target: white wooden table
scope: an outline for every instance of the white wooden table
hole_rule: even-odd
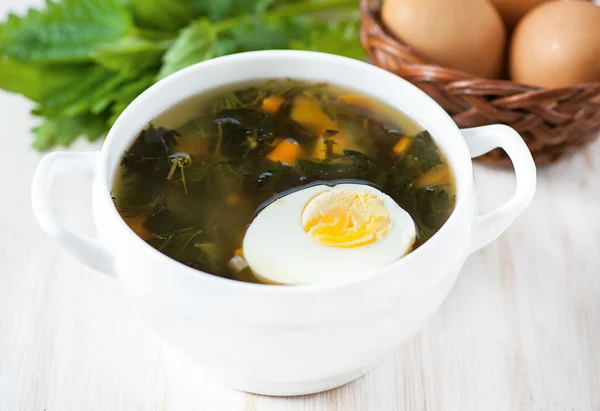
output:
[[[429,410],[578,410],[600,410],[600,142],[539,173],[539,188],[531,207],[499,240],[471,257],[447,301],[425,328],[378,367],[364,377],[344,387],[320,394],[296,398],[271,398],[242,393],[214,384],[199,366],[170,348],[144,328],[127,308],[114,281],[83,266],[44,235],[33,219],[29,192],[30,180],[41,155],[30,149],[31,137],[29,130],[36,121],[29,116],[30,103],[20,97],[0,92],[0,373],[0,410],[9,411],[98,411],[173,410],[261,411],[340,410],[348,411]],[[91,233],[89,182],[82,176],[58,181],[55,193],[57,214],[73,229]],[[508,198],[514,188],[513,173],[477,167],[476,176],[486,209]],[[19,0],[0,0],[0,11],[24,8]],[[96,148],[80,142],[72,150]]]

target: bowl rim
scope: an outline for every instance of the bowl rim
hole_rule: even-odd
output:
[[[214,286],[235,289],[239,291],[259,293],[266,295],[305,295],[361,286],[368,282],[373,281],[395,268],[409,263],[434,249],[441,239],[453,226],[468,205],[470,188],[472,181],[460,181],[454,166],[449,166],[455,176],[457,189],[455,207],[448,219],[436,233],[418,248],[393,263],[375,270],[358,278],[331,283],[275,286],[271,284],[250,283],[218,276],[187,266],[155,249],[137,235],[125,222],[118,212],[111,196],[109,181],[113,181],[115,170],[110,170],[108,166],[110,149],[116,139],[124,137],[119,135],[122,124],[135,112],[149,102],[157,91],[183,79],[195,71],[224,64],[238,64],[246,59],[280,58],[285,59],[289,58],[310,60],[315,59],[327,60],[331,63],[353,65],[380,77],[418,95],[421,99],[426,101],[432,117],[445,120],[451,128],[448,134],[453,133],[463,137],[457,125],[443,108],[424,92],[406,80],[367,62],[331,54],[311,51],[289,50],[261,50],[241,53],[219,57],[195,64],[170,75],[154,84],[137,97],[121,114],[109,132],[100,152],[100,158],[95,170],[94,187],[95,195],[93,207],[97,209],[96,201],[101,201],[108,213],[102,216],[110,218],[110,224],[114,223],[121,235],[125,235],[130,243],[139,245],[138,251],[150,252],[157,259],[175,264],[179,267],[178,272],[193,276]],[[452,143],[458,145],[456,149],[463,152],[467,163],[462,173],[472,177],[472,162],[465,140],[461,138]],[[138,132],[128,138],[132,141],[136,138]],[[95,197],[99,190],[100,197]]]

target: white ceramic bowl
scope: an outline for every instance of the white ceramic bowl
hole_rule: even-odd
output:
[[[445,299],[468,255],[498,237],[526,207],[533,197],[536,181],[536,170],[530,153],[519,135],[511,128],[501,125],[459,130],[446,112],[424,93],[399,77],[364,62],[320,53],[296,51],[260,51],[217,58],[185,69],[161,81],[139,96],[124,112],[111,130],[101,151],[82,153],[56,152],[43,157],[35,174],[32,190],[33,209],[43,229],[87,265],[117,278],[126,297],[142,319],[157,335],[210,370],[215,379],[226,385],[246,391],[274,395],[294,395],[318,392],[344,384],[362,375],[423,325]],[[238,282],[210,275],[185,266],[153,249],[129,229],[117,212],[110,195],[114,175],[123,153],[146,125],[165,110],[190,97],[219,86],[251,80],[284,77],[336,84],[382,100],[406,113],[428,130],[447,156],[457,182],[457,201],[455,210],[444,226],[425,244],[397,262],[357,281],[327,286],[271,286]],[[85,238],[65,230],[56,220],[51,210],[50,189],[56,173],[88,171],[93,174],[93,214],[99,235],[98,239]],[[484,215],[477,215],[471,158],[497,147],[503,148],[512,159],[517,177],[517,189],[513,198],[495,211]]]

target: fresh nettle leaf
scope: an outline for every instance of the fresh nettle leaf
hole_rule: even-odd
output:
[[[160,30],[164,30],[172,32],[182,28],[201,15],[197,5],[199,2],[192,0],[130,0],[130,7],[132,11],[136,25],[140,27]]]
[[[102,116],[82,115],[80,116],[59,118],[57,119],[47,119],[40,125],[33,129],[33,131],[36,137],[33,146],[39,150],[45,150],[55,146],[69,146],[78,136],[85,136],[89,141],[93,141],[102,137],[105,133],[105,120]]]
[[[74,139],[69,132],[59,139],[52,130],[57,123],[69,124],[71,131],[81,118],[93,119],[94,126],[103,123],[105,133],[130,102],[159,79],[195,63],[221,55],[260,49],[303,48],[354,56],[358,55],[350,40],[354,22],[347,13],[348,9],[356,9],[356,0],[221,0],[217,1],[195,0],[47,0],[44,8],[29,10],[24,16],[10,15],[0,26],[0,88],[26,96],[39,104],[33,113],[49,118],[48,126],[37,130],[36,148],[50,148],[52,144],[66,144]],[[225,99],[223,108],[234,108],[237,104]]]
[[[221,0],[217,1],[209,1],[197,2],[198,6],[197,10],[203,15],[206,15],[211,21],[218,21],[227,18],[239,15],[254,14],[259,14],[265,12],[277,0],[256,0],[252,1],[242,0]],[[281,0],[279,3],[283,3]]]
[[[359,37],[360,23],[357,17],[350,21],[338,23],[332,25],[322,23],[314,25],[307,40],[292,40],[288,46],[293,49],[309,50],[342,55],[353,58],[359,59],[364,56],[364,51],[360,42]]]
[[[270,21],[266,21],[257,16],[257,17],[235,27],[225,32],[219,36],[219,41],[217,45],[217,55],[223,55],[246,51],[270,49],[287,49],[292,41],[303,41],[308,39],[307,33],[311,30],[312,22],[310,18],[306,16],[298,16],[285,19],[281,19]]]
[[[154,84],[156,75],[154,71],[149,71],[130,81],[122,85],[112,96],[114,102],[110,109],[111,114],[108,120],[108,126],[112,126],[122,113],[133,100],[148,88]]]
[[[115,0],[68,0],[56,1],[48,0],[44,10],[31,9],[23,18],[11,14],[4,24],[0,33],[0,53],[6,56],[22,60],[49,63],[80,62],[89,61],[94,50],[101,45],[117,41],[127,35],[133,29],[131,17],[125,8]]]
[[[163,78],[181,69],[202,61],[207,60],[215,56],[215,48],[217,39],[215,30],[211,22],[207,19],[203,19],[193,23],[182,31],[180,35],[164,56],[163,65],[159,73],[158,78]]]
[[[100,66],[92,66],[86,69],[87,74],[80,82],[69,85],[68,90],[49,97],[43,101],[41,107],[37,110],[37,114],[53,117],[62,116],[73,116],[83,114],[88,112],[99,113],[112,102],[106,101],[106,97],[110,95],[134,75],[130,73],[115,73]]]
[[[170,41],[150,41],[146,39],[138,37],[127,37],[113,43],[102,45],[95,49],[92,56],[95,61],[106,68],[115,71],[120,71],[130,73],[137,73],[142,72],[149,68],[158,66],[163,55],[171,43]]]
[[[0,88],[4,89],[11,92],[19,93],[36,102],[41,102],[53,96],[59,95],[65,92],[73,84],[77,84],[85,80],[88,74],[88,70],[91,66],[86,64],[70,65],[55,65],[35,64],[30,62],[26,62],[6,57],[0,56]]]

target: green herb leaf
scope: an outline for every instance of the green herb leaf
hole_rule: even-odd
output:
[[[164,56],[163,65],[159,73],[158,78],[163,78],[181,69],[191,65],[211,58],[215,56],[216,32],[210,21],[206,19],[202,19],[193,23],[182,31],[180,35]]]
[[[201,253],[198,258],[199,263],[207,266],[211,270],[218,271],[225,264],[228,256],[224,252],[223,246],[215,242],[208,243],[207,241],[202,243],[195,243],[194,246],[197,249],[201,251]]]
[[[360,24],[357,18],[351,21],[336,23],[331,25],[325,24],[317,24],[313,27],[307,40],[293,40],[288,44],[291,49],[309,50],[322,52],[341,55],[348,57],[359,59],[364,57],[365,53],[360,42],[359,37]]]
[[[103,136],[105,131],[105,120],[102,116],[82,115],[74,117],[66,117],[54,119],[47,119],[40,125],[32,130],[36,137],[33,146],[39,150],[45,150],[57,145],[60,146],[69,146],[78,136],[86,136],[88,140],[93,141]]]
[[[302,48],[333,52],[353,56],[359,54],[339,36],[350,36],[350,31],[339,25],[347,20],[347,10],[357,8],[354,0],[145,0],[47,0],[44,8],[30,10],[22,17],[11,15],[0,25],[0,88],[21,94],[39,103],[35,113],[47,117],[52,125],[56,121],[73,123],[73,119],[98,116],[95,125],[105,121],[107,129],[133,99],[156,81],[180,69],[215,56],[259,49]],[[63,139],[40,137],[39,142],[71,141],[68,132]],[[35,147],[46,147],[46,143],[35,142]],[[42,130],[38,133],[43,136],[53,134]],[[331,28],[329,22],[338,22]]]
[[[219,41],[217,45],[217,55],[223,55],[253,50],[276,49],[287,49],[291,41],[296,40],[307,40],[306,34],[310,31],[313,23],[310,18],[303,16],[289,18],[270,21],[258,18],[249,21],[239,25],[227,31],[219,36]]]
[[[194,158],[191,166],[186,169],[186,177],[189,185],[195,184],[197,188],[211,189],[217,191],[220,189],[231,190],[231,187],[239,187],[243,180],[243,173],[237,166],[229,162],[218,162]]]
[[[114,43],[102,45],[95,49],[92,55],[93,59],[101,65],[111,70],[135,73],[143,71],[159,64],[164,53],[168,47],[169,42],[163,41],[161,42],[151,41],[138,37],[126,37]]]
[[[0,56],[0,88],[13,92],[21,94],[36,102],[40,102],[52,96],[63,93],[70,85],[79,83],[84,80],[87,75],[88,65],[41,65]]]
[[[413,169],[419,169],[423,173],[430,170],[440,164],[442,161],[440,154],[428,131],[425,130],[417,134],[414,138],[414,140],[410,147],[406,157],[407,167]]]
[[[113,98],[114,102],[110,109],[111,114],[108,120],[108,125],[112,126],[117,119],[132,101],[148,88],[154,84],[156,75],[154,71],[149,71],[130,81],[124,84],[114,93]]]
[[[147,28],[171,31],[175,31],[183,27],[201,15],[197,5],[198,1],[190,0],[133,0],[130,5],[136,25]]]
[[[124,82],[131,78],[131,73],[115,73],[100,66],[91,66],[85,69],[86,74],[82,80],[77,83],[70,84],[68,89],[47,98],[42,103],[36,114],[54,117],[63,116],[73,116],[83,114],[88,112],[99,113],[111,102],[106,102],[105,98],[120,87]],[[96,107],[99,102],[103,102],[100,106]]]
[[[47,0],[46,10],[39,10],[31,9],[26,16],[21,18],[11,14],[0,32],[0,53],[7,56],[27,61],[46,62],[78,62],[89,61],[92,53],[98,46],[116,41],[124,37],[132,28],[132,21],[125,8],[115,0],[67,0],[57,1]]]
[[[209,1],[200,2],[198,9],[202,15],[206,15],[210,20],[215,21],[221,20],[225,18],[232,17],[237,15],[256,14],[266,11],[274,2],[274,0],[257,0],[253,1],[243,0],[225,0]]]

